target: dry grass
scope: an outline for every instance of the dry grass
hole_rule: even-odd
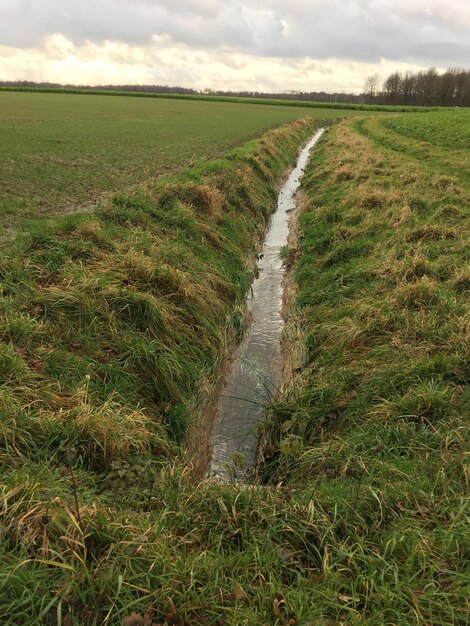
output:
[[[230,346],[242,333],[243,306],[254,268],[253,259],[277,196],[277,185],[296,156],[299,145],[313,131],[311,120],[274,130],[260,142],[238,148],[224,158],[195,164],[192,168],[109,199],[91,215],[67,217],[33,234],[18,256],[0,261],[0,461],[3,471],[0,508],[1,557],[0,580],[0,613],[12,624],[88,623],[117,625],[133,609],[151,605],[160,623],[168,613],[168,598],[172,598],[174,614],[184,615],[178,623],[206,623],[218,614],[218,605],[236,583],[229,578],[235,564],[224,561],[225,531],[212,545],[213,519],[229,526],[238,524],[239,514],[232,518],[231,494],[218,489],[198,490],[189,480],[183,441],[199,421],[204,421],[220,364]],[[208,574],[228,567],[205,595],[198,591]],[[235,621],[244,608],[235,606]],[[278,504],[285,520],[283,501]]]
[[[468,247],[469,217],[465,206],[467,194],[462,178],[447,174],[461,156],[449,151],[428,146],[429,161],[415,161],[411,139],[406,142],[410,152],[397,151],[398,142],[374,120],[341,124],[331,131],[308,169],[303,188],[308,199],[301,217],[298,247],[285,255],[292,260],[297,287],[297,307],[294,318],[302,320],[302,332],[288,336],[301,342],[302,366],[296,371],[282,398],[270,409],[264,437],[264,478],[272,484],[287,484],[296,494],[310,492],[312,513],[327,501],[324,527],[336,526],[324,547],[321,580],[326,586],[320,594],[311,586],[310,591],[325,611],[322,615],[342,623],[399,624],[463,624],[468,622],[468,575],[465,568],[468,518],[468,468],[465,453],[468,443],[468,364],[469,354]],[[331,608],[331,598],[337,588],[351,610]]]

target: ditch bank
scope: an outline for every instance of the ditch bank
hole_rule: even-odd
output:
[[[19,252],[0,261],[0,352],[3,384],[0,408],[7,414],[5,445],[34,460],[45,455],[55,465],[63,460],[99,474],[100,478],[129,475],[134,464],[146,468],[179,455],[183,441],[194,461],[195,472],[208,461],[207,439],[207,412],[230,348],[245,332],[245,301],[256,267],[254,261],[275,203],[280,181],[295,160],[299,148],[314,131],[314,121],[306,119],[274,129],[218,159],[199,163],[173,176],[167,176],[127,194],[117,194],[91,213],[64,216],[32,234]]]

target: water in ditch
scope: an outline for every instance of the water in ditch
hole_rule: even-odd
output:
[[[225,480],[235,477],[239,479],[247,478],[255,458],[257,443],[256,428],[262,418],[264,409],[276,393],[281,369],[281,356],[280,339],[284,323],[281,315],[284,269],[280,254],[282,247],[286,245],[289,232],[289,212],[295,208],[295,197],[311,150],[325,130],[321,128],[310,140],[300,153],[297,163],[279,194],[276,211],[273,215],[259,260],[259,275],[252,285],[249,304],[252,322],[246,336],[237,350],[219,399],[217,422],[215,428],[212,463],[210,475]]]

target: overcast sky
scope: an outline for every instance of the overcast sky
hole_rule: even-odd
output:
[[[0,80],[31,80],[88,84],[111,83],[150,83],[214,89],[360,91],[367,76],[377,71],[382,79],[395,69],[470,67],[470,0],[297,0],[0,0]]]

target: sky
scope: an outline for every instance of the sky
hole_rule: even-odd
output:
[[[82,84],[155,84],[203,89],[225,89],[257,91],[300,91],[361,92],[366,77],[377,73],[382,81],[393,71],[417,70],[433,66],[441,70],[450,67],[470,67],[470,0],[297,0],[0,0],[0,80],[27,80]]]

